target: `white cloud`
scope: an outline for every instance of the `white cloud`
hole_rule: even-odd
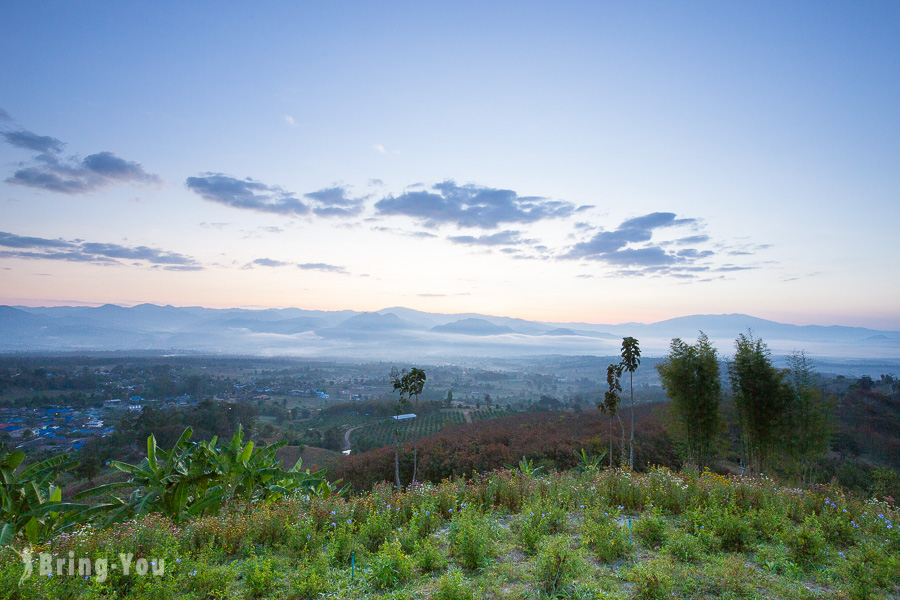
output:
[[[296,127],[297,125],[296,121],[295,120],[292,116],[288,115],[284,115],[283,118],[291,127]]]
[[[373,145],[373,149],[377,151],[377,152],[381,154],[385,154],[387,152],[386,151],[385,147],[381,144],[377,143]]]

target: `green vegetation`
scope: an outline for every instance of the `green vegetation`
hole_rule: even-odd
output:
[[[706,335],[701,332],[696,344],[690,345],[677,338],[672,340],[669,355],[656,367],[664,390],[671,400],[687,460],[702,468],[708,465],[713,453],[716,439],[720,431],[720,420],[721,386],[718,360],[715,348],[711,345]]]
[[[806,490],[784,487],[773,480],[718,476],[708,471],[677,473],[658,467],[645,473],[592,469],[547,474],[505,469],[484,474],[471,481],[458,479],[421,484],[400,492],[385,484],[351,497],[288,494],[271,503],[227,504],[216,514],[177,521],[158,514],[144,514],[100,528],[84,525],[28,546],[34,554],[33,573],[20,584],[24,540],[0,551],[0,597],[26,600],[42,598],[357,598],[361,599],[406,598],[464,599],[543,598],[891,598],[900,593],[900,537],[897,508],[879,500],[861,501],[831,486]],[[132,554],[132,564],[146,560],[146,576],[120,569],[69,575],[67,561],[70,555],[121,564],[120,554]],[[37,555],[42,552],[65,559],[59,572],[41,574]]]

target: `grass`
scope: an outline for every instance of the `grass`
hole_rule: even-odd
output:
[[[897,508],[880,501],[855,499],[827,486],[806,490],[780,486],[777,482],[655,469],[643,474],[615,470],[587,473],[564,472],[528,476],[517,471],[500,470],[461,480],[415,486],[399,494],[386,485],[350,498],[289,499],[247,512],[237,507],[179,526],[155,514],[100,530],[85,526],[30,550],[63,559],[63,571],[42,575],[35,559],[32,576],[19,584],[23,562],[10,548],[0,550],[0,598],[20,599],[57,598],[230,598],[295,600],[314,598],[475,600],[479,599],[774,598],[900,598],[900,538]],[[106,559],[110,567],[105,574],[67,574],[69,552],[73,558]],[[119,554],[131,555],[132,566],[146,560],[148,575],[123,574]],[[165,574],[151,574],[162,562]]]

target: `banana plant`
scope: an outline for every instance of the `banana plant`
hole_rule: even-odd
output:
[[[159,511],[180,523],[186,515],[186,509],[194,499],[198,488],[205,488],[204,484],[216,477],[216,473],[203,467],[203,461],[194,461],[194,456],[201,446],[188,442],[193,432],[188,426],[171,450],[167,452],[159,448],[154,434],[149,436],[147,442],[147,456],[137,465],[111,460],[110,466],[130,476],[130,480],[102,485],[79,493],[74,498],[80,499],[123,488],[135,488],[127,499],[115,497],[110,501],[97,507],[106,509],[108,521],[116,521],[136,515]]]
[[[16,537],[23,537],[32,543],[41,541],[75,522],[74,515],[86,509],[85,505],[62,501],[62,489],[55,485],[56,478],[63,472],[74,467],[77,463],[66,454],[55,456],[19,470],[25,458],[24,452],[17,451],[0,455],[0,532],[0,546],[11,543]]]
[[[573,451],[578,460],[578,464],[576,468],[579,472],[595,472],[600,470],[601,463],[607,454],[605,450],[597,455],[592,455],[587,453],[583,447],[580,451]]]
[[[113,460],[111,466],[131,476],[129,480],[99,486],[78,494],[76,498],[92,496],[117,489],[134,488],[128,498],[115,498],[94,508],[107,512],[107,521],[114,521],[149,512],[161,512],[177,522],[190,518],[217,513],[225,503],[241,502],[248,508],[257,503],[269,504],[284,496],[299,493],[307,495],[329,495],[335,491],[324,479],[324,469],[313,473],[300,471],[300,459],[290,471],[283,469],[274,454],[284,443],[256,447],[253,442],[243,443],[243,429],[239,426],[229,445],[221,450],[217,446],[218,438],[203,442],[189,442],[193,429],[187,428],[170,452],[159,449],[153,434],[147,440],[147,456],[137,466]]]

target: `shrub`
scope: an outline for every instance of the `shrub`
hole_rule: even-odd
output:
[[[825,539],[814,517],[808,516],[802,525],[791,530],[785,537],[785,541],[794,562],[802,567],[808,567],[820,562],[824,554],[825,546]]]
[[[210,600],[224,600],[232,597],[228,589],[233,577],[233,572],[229,566],[218,566],[198,564],[198,568],[189,572],[187,577],[188,582],[187,587],[189,591],[195,593],[197,597]]]
[[[255,556],[245,561],[243,569],[243,577],[250,597],[255,598],[260,597],[268,593],[274,586],[276,580],[274,560],[270,558],[260,558]]]
[[[362,547],[358,539],[354,534],[350,526],[346,524],[336,525],[328,541],[327,552],[329,558],[332,565],[337,566],[347,566],[350,564],[351,556],[355,554],[360,554]]]
[[[840,555],[837,571],[846,584],[849,597],[855,600],[870,598],[877,589],[891,591],[900,579],[900,557],[880,544],[872,542],[866,542],[860,546],[848,551],[846,556]]]
[[[447,561],[444,551],[437,542],[437,541],[431,538],[427,538],[418,542],[413,552],[413,555],[417,569],[425,573],[438,571],[446,567]]]
[[[695,563],[699,561],[704,554],[705,550],[703,543],[699,538],[689,533],[681,531],[677,531],[667,538],[665,545],[664,551],[674,558],[682,562],[689,563]]]
[[[634,534],[645,547],[652,548],[658,548],[665,542],[667,525],[665,519],[655,514],[643,516],[633,522],[633,530]]]
[[[565,526],[566,518],[565,511],[546,500],[539,500],[525,506],[518,518],[513,523],[513,528],[517,535],[518,540],[523,550],[531,555],[535,553],[541,540],[545,536],[561,532]]]
[[[485,565],[495,556],[497,551],[495,541],[497,527],[488,516],[483,514],[473,508],[469,508],[458,511],[450,526],[449,535],[450,549],[452,554],[463,567],[469,569],[476,569]]]
[[[407,581],[412,577],[414,570],[413,560],[402,551],[401,543],[397,540],[384,543],[376,555],[372,558],[370,578],[376,589],[389,589]]]
[[[776,545],[761,545],[756,551],[755,556],[756,562],[760,567],[773,574],[782,575],[795,575],[799,569],[795,563],[791,561],[790,553],[787,547],[782,544]]]
[[[458,568],[454,567],[438,579],[436,590],[432,597],[435,600],[475,600],[476,596],[470,585],[466,580],[462,572]]]
[[[673,587],[673,581],[671,576],[672,564],[664,558],[658,558],[637,565],[628,572],[627,579],[633,583],[633,597],[638,600],[656,600],[669,595]]]
[[[627,532],[619,526],[615,519],[607,515],[601,515],[597,517],[586,517],[582,529],[582,542],[589,547],[600,561],[608,563],[627,557],[631,550]]]
[[[554,535],[543,539],[538,554],[534,573],[537,584],[545,594],[553,596],[572,580],[583,567],[583,559],[579,552],[572,548],[570,536],[565,535]]]
[[[314,598],[321,594],[327,593],[331,587],[327,564],[321,557],[313,560],[301,563],[299,567],[293,573],[289,581],[290,596],[299,599]]]

